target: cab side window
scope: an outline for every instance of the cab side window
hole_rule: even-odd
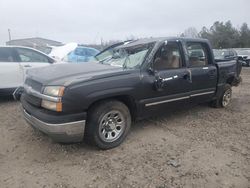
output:
[[[16,49],[18,54],[21,61],[22,62],[35,62],[48,63],[49,61],[49,59],[45,56],[35,51],[28,49],[20,48],[18,48]]]
[[[154,63],[153,65],[155,70],[159,70],[176,69],[182,67],[182,62],[180,50],[178,43],[174,42],[170,42],[166,45],[163,45],[157,52],[154,59]]]
[[[200,43],[188,43],[187,46],[187,50],[188,54],[189,62],[190,67],[198,67],[207,66],[208,64],[208,54],[205,46]]]

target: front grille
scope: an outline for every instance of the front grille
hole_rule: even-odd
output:
[[[39,107],[41,106],[41,99],[28,93],[24,90],[23,96],[25,101],[26,101],[30,104],[34,106]],[[37,90],[35,91],[41,92],[42,90],[43,85],[37,81],[33,80],[30,78],[26,78],[25,83],[26,86],[31,87],[33,88],[31,89]]]
[[[41,99],[32,95],[28,94],[25,90],[23,94],[22,94],[24,98],[24,100],[28,102],[30,104],[34,106],[40,107],[41,103]]]
[[[41,92],[42,88],[43,85],[37,81],[33,80],[29,78],[26,78],[25,83],[25,85],[30,86],[35,90],[39,92]]]

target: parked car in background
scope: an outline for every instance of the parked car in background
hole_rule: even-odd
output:
[[[51,50],[49,54],[48,55],[59,61],[62,61],[68,54],[76,49],[78,45],[77,43],[68,43],[62,46],[51,47]]]
[[[75,50],[69,53],[63,60],[69,62],[74,62],[79,63],[84,62],[88,62],[93,59],[94,56],[99,53],[99,50],[93,48],[81,46],[78,46]]]
[[[15,89],[23,84],[25,78],[25,74],[27,70],[27,69],[41,67],[50,65],[56,62],[56,60],[41,52],[31,48],[26,47],[12,46],[0,46],[0,96],[7,95],[11,95]]]
[[[84,139],[88,142],[94,144],[103,149],[107,149],[115,147],[122,143],[129,131],[132,120],[144,118],[171,109],[194,103],[210,102],[214,107],[225,107],[229,105],[232,97],[232,86],[237,86],[240,81],[241,63],[235,60],[223,62],[215,62],[212,50],[208,41],[203,39],[171,38],[152,38],[137,40],[113,49],[112,57],[99,61],[80,64],[68,64],[56,65],[51,68],[33,69],[28,71],[21,99],[24,117],[32,126],[50,136],[58,142],[78,142]]]
[[[250,49],[234,49],[238,52],[237,53],[239,60],[242,60],[242,65],[245,66],[250,67]]]
[[[231,49],[213,49],[214,57],[216,61],[226,61],[235,60],[237,57],[237,52],[235,50]]]
[[[87,62],[93,59],[94,56],[99,53],[99,50],[95,49],[96,48],[87,47],[80,45],[75,44],[77,43],[70,43],[63,46],[53,48],[50,54],[49,55],[55,58],[63,61],[68,62],[78,63]]]

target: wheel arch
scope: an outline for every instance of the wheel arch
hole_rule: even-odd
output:
[[[231,85],[232,86],[235,79],[235,77],[233,76],[231,76],[227,78],[226,83],[227,84]]]
[[[101,98],[94,101],[90,104],[87,111],[89,112],[92,109],[96,106],[105,101],[114,100],[121,102],[127,106],[130,112],[131,116],[132,119],[135,120],[137,116],[138,106],[137,108],[136,102],[134,98],[135,97],[133,97],[129,95],[115,95],[117,96],[112,96],[104,98]]]

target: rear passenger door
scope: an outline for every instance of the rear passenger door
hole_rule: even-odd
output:
[[[191,88],[191,99],[192,101],[201,102],[209,101],[214,95],[216,89],[217,81],[217,70],[216,66],[215,66],[211,55],[210,48],[207,43],[199,42],[189,42],[185,44],[187,45],[186,46],[188,58],[188,67],[191,72],[192,85]]]
[[[10,89],[15,88],[21,86],[22,82],[22,75],[19,63],[17,60],[12,47],[1,47],[0,50],[0,89]]]

